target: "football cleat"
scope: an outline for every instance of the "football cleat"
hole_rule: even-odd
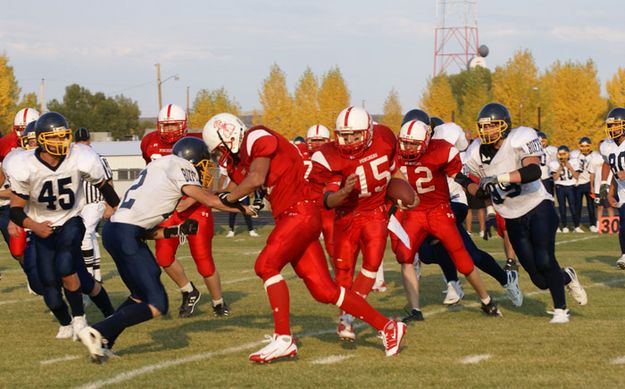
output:
[[[73,317],[71,324],[72,325],[73,333],[72,339],[73,341],[77,341],[78,339],[78,335],[82,330],[88,326],[86,318],[86,314],[81,316],[77,316]]]
[[[580,305],[587,305],[587,295],[584,289],[580,283],[578,279],[577,275],[575,271],[572,267],[568,267],[563,269],[569,276],[571,280],[566,286],[567,289],[572,298]]]
[[[379,283],[374,284],[371,291],[383,293],[387,291],[388,289],[384,281],[382,281],[382,282],[378,284]]]
[[[564,227],[559,230],[562,233],[568,233],[570,232],[568,228],[569,227]]]
[[[347,341],[351,342],[355,341],[356,335],[353,329],[352,323],[354,319],[349,315],[344,315],[340,317],[337,329],[337,333],[341,341]]]
[[[386,324],[384,328],[381,332],[383,343],[385,348],[385,352],[386,356],[393,356],[398,354],[401,342],[405,334],[407,329],[407,325],[405,323],[392,320]]]
[[[486,314],[490,316],[503,316],[501,312],[499,310],[497,306],[497,305],[491,297],[491,301],[487,304],[481,303],[481,310]]]
[[[407,316],[400,320],[403,322],[407,324],[414,321],[423,321],[424,317],[421,311],[417,309],[414,308],[409,311]]]
[[[552,311],[548,311],[546,312],[553,315],[553,317],[550,321],[550,323],[555,324],[561,324],[568,323],[569,321],[569,317],[570,317],[568,309],[557,309],[557,308]]]
[[[268,341],[268,345],[256,352],[249,355],[249,360],[258,363],[268,363],[278,358],[293,357],[297,355],[297,347],[291,335],[281,335],[275,334],[271,336],[265,336]]]
[[[90,355],[91,361],[99,364],[106,361],[107,357],[105,350],[103,346],[104,340],[100,332],[92,327],[85,327],[78,335],[79,338],[83,345],[87,348]]]
[[[575,227],[573,231],[573,232],[578,233],[585,233],[585,232],[582,228],[578,226],[579,227]]]
[[[179,309],[179,318],[186,318],[191,316],[197,303],[199,302],[201,294],[199,290],[191,283],[193,290],[190,292],[182,292],[182,303]]]
[[[589,227],[590,232],[594,233],[598,233],[598,228],[594,225],[593,225]]]
[[[228,231],[228,233],[226,235],[227,238],[230,238],[235,236],[235,232],[231,230],[232,231]]]
[[[444,305],[452,305],[457,303],[464,297],[464,293],[459,281],[450,281],[446,284],[448,286],[446,295],[443,302]]]
[[[507,277],[507,282],[504,286],[508,297],[510,299],[514,306],[519,307],[523,304],[523,296],[522,292],[519,287],[518,282],[518,273],[515,269],[510,271],[506,271]]]
[[[71,324],[64,326],[60,326],[56,336],[57,339],[67,339],[72,338],[74,334],[73,332],[73,328],[72,324]]]
[[[213,310],[214,316],[219,317],[225,317],[229,316],[229,309],[228,305],[224,302],[213,307]]]
[[[503,268],[506,271],[517,271],[518,269],[518,264],[516,260],[512,258],[508,258],[507,260],[506,258],[506,263]]]
[[[616,262],[617,269],[618,268],[622,270],[625,270],[625,254],[623,254]]]
[[[252,237],[259,237],[260,235],[254,230],[250,230],[249,232],[249,236]]]

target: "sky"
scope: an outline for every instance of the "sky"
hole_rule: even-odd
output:
[[[164,103],[186,104],[186,88],[190,86],[191,102],[199,89],[215,89],[223,86],[246,112],[260,107],[258,93],[271,65],[276,62],[286,73],[288,87],[292,92],[300,76],[308,66],[318,77],[335,65],[339,66],[351,92],[352,104],[364,104],[371,113],[380,113],[391,88],[397,89],[404,111],[416,107],[433,69],[434,31],[439,22],[435,0],[334,0],[299,1],[295,0],[170,1],[154,0],[62,1],[0,0],[3,10],[0,14],[0,51],[8,56],[22,92],[38,92],[41,79],[45,79],[45,100],[62,99],[65,86],[76,83],[94,92],[101,91],[108,95],[122,94],[138,102],[143,117],[155,117],[158,111],[155,63],[161,63],[161,80],[173,76],[162,84]],[[625,25],[622,21],[622,2],[618,0],[523,0],[476,0],[476,12],[480,43],[489,46],[488,67],[502,65],[519,49],[531,49],[539,69],[544,70],[556,60],[595,61],[602,87],[625,62]]]

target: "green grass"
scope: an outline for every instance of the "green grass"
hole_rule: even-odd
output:
[[[254,239],[242,234],[230,240],[218,235],[214,241],[214,255],[222,278],[225,296],[232,309],[231,318],[213,318],[208,295],[204,295],[194,316],[183,320],[171,315],[128,329],[119,339],[115,349],[120,357],[103,365],[90,364],[84,346],[67,340],[54,340],[58,326],[41,299],[27,294],[24,276],[2,246],[0,266],[3,276],[0,282],[0,387],[77,387],[102,380],[116,380],[111,385],[137,388],[154,387],[469,387],[481,388],[564,387],[594,388],[625,387],[625,365],[611,364],[612,359],[625,356],[625,273],[618,271],[613,264],[619,253],[618,240],[614,235],[567,243],[571,240],[592,236],[572,234],[558,236],[557,257],[561,264],[574,266],[587,290],[590,304],[581,308],[569,299],[572,317],[568,325],[551,325],[545,311],[552,308],[549,294],[532,286],[526,273],[521,272],[521,286],[526,296],[523,307],[515,308],[505,299],[503,289],[488,276],[483,275],[490,290],[499,300],[504,318],[485,317],[479,310],[476,296],[463,281],[466,297],[459,306],[449,310],[441,305],[443,285],[438,266],[423,266],[422,300],[426,321],[410,325],[399,357],[385,358],[381,342],[370,327],[362,326],[357,331],[357,342],[342,345],[334,332],[337,308],[316,303],[289,267],[283,272],[291,290],[292,328],[300,338],[298,358],[265,365],[255,365],[247,361],[247,355],[262,346],[263,335],[272,333],[272,319],[262,284],[253,271],[254,260],[270,230],[265,226],[259,231],[263,237]],[[387,250],[385,263],[388,292],[371,294],[369,301],[386,315],[402,315],[405,302],[399,271],[391,252]],[[116,305],[126,297],[126,291],[108,255],[102,260],[106,287]],[[188,246],[181,246],[180,254],[188,274],[197,286],[202,284],[189,255]],[[171,281],[162,275],[174,313],[181,299]],[[503,261],[501,239],[478,243]],[[487,355],[491,358],[475,364],[461,364],[460,360],[469,355]],[[347,359],[331,364],[318,364],[314,362],[330,356],[342,356]],[[88,319],[98,321],[101,314],[89,306]],[[68,356],[68,360],[45,364],[40,362]]]

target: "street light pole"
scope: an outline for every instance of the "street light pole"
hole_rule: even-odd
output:
[[[160,63],[156,63],[158,64],[155,64],[156,69],[157,83],[158,103],[159,111],[159,113],[162,108],[162,101],[161,84],[160,65]]]

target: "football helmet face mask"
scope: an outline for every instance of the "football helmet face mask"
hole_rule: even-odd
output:
[[[430,127],[426,124],[418,120],[411,120],[401,127],[398,139],[399,149],[399,154],[402,160],[408,165],[413,164],[426,152],[431,136]]]
[[[40,113],[36,110],[32,108],[24,108],[17,112],[14,118],[13,126],[13,130],[19,138],[22,136],[27,124],[31,122],[35,121],[40,117]]]
[[[372,143],[373,135],[373,123],[371,117],[367,111],[362,108],[354,106],[350,106],[339,113],[336,120],[335,137],[339,151],[345,158],[354,159],[361,155]]]
[[[73,137],[72,132],[65,118],[60,114],[56,112],[47,112],[39,117],[35,124],[35,130],[37,142],[39,149],[53,156],[65,156],[68,154],[70,145]]]
[[[608,114],[606,120],[606,126],[605,130],[608,137],[613,139],[617,139],[625,134],[625,108],[618,107],[612,109]]]
[[[497,103],[489,103],[482,107],[477,118],[477,131],[483,145],[484,144],[494,144],[501,139],[506,137],[511,129],[511,121],[509,111],[504,105]]]
[[[236,163],[238,160],[238,154],[244,135],[247,128],[243,122],[237,117],[229,113],[221,113],[212,117],[204,126],[202,136],[209,150],[209,152],[219,154],[219,166],[226,166],[230,163]]]
[[[195,167],[198,173],[202,186],[209,188],[212,188],[213,178],[211,171],[215,166],[211,159],[211,155],[206,144],[200,139],[192,137],[185,137],[175,143],[172,149],[172,154],[185,159],[192,163]]]
[[[320,124],[312,126],[307,130],[306,143],[310,151],[313,152],[317,150],[324,144],[330,142],[330,133],[328,128]]]
[[[588,137],[582,137],[579,141],[578,145],[580,151],[583,155],[587,155],[591,153],[592,149],[592,142],[590,138]]]
[[[22,148],[27,150],[32,149],[37,147],[37,138],[35,130],[35,125],[36,121],[32,121],[27,124],[24,130],[20,139],[20,143]]]
[[[186,113],[180,106],[173,104],[168,104],[159,112],[157,120],[157,127],[161,140],[169,144],[174,143],[183,137],[187,135],[187,120]]]
[[[569,160],[570,154],[570,150],[567,146],[563,145],[559,147],[558,146],[557,157],[558,159],[561,164],[566,164]]]

